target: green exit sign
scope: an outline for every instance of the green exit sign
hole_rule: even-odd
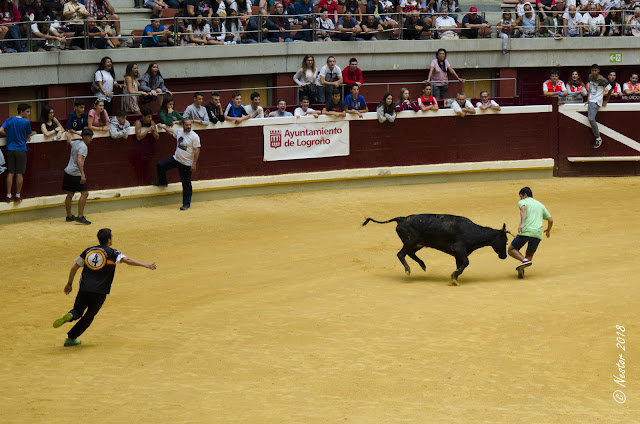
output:
[[[622,54],[620,53],[610,53],[609,55],[610,63],[621,63],[622,61]]]

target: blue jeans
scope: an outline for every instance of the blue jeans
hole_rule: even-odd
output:
[[[190,206],[192,195],[192,188],[191,177],[192,175],[191,166],[184,165],[177,161],[172,157],[159,161],[157,164],[158,184],[163,185],[168,185],[166,174],[169,169],[179,168],[178,169],[183,189],[183,206]]]

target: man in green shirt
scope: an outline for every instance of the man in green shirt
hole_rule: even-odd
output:
[[[532,264],[532,258],[542,238],[543,232],[542,220],[547,220],[548,224],[547,228],[544,232],[548,238],[553,224],[553,220],[546,208],[542,203],[533,198],[531,188],[525,187],[518,192],[521,200],[517,203],[520,210],[520,222],[517,235],[513,240],[508,250],[509,255],[521,262],[516,268],[518,272],[518,278],[524,278],[524,269]],[[527,243],[526,257],[521,254],[520,250]]]

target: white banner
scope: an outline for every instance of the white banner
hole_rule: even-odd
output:
[[[281,125],[267,125],[263,126],[264,142],[264,161],[273,161],[340,156],[349,156],[349,122],[340,120],[326,122],[285,124]]]

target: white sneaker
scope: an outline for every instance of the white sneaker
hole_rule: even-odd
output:
[[[532,265],[532,261],[528,259],[525,258],[522,262],[521,264],[516,267],[516,270],[527,267]]]
[[[600,147],[602,143],[602,139],[599,137],[600,138],[596,138],[594,146],[594,148],[598,148]]]

